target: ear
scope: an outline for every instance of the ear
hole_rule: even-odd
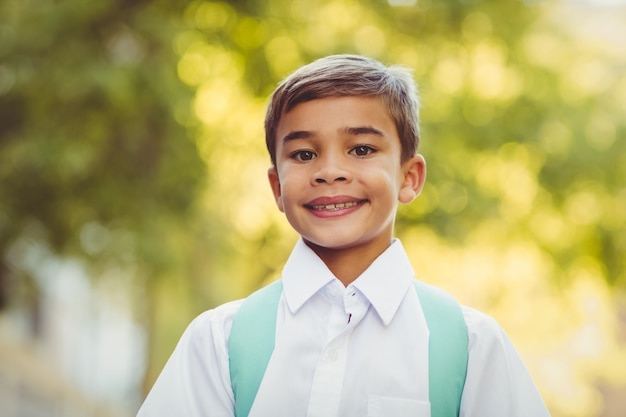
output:
[[[275,166],[271,166],[268,171],[268,177],[271,188],[274,195],[275,200],[280,211],[284,213],[284,207],[283,203],[281,190],[281,186],[277,170]]]
[[[426,161],[422,155],[417,154],[403,164],[402,168],[403,176],[403,181],[402,181],[398,196],[398,200],[403,204],[407,204],[413,201],[420,193],[424,184],[426,176]]]

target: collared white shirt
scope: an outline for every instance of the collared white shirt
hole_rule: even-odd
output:
[[[414,273],[401,243],[397,240],[357,279],[347,287],[337,280],[317,255],[300,240],[296,245],[283,270],[283,293],[279,302],[274,350],[249,417],[293,417],[430,416],[428,373],[428,330],[413,283]],[[240,299],[199,315],[188,327],[138,413],[138,417],[232,417],[234,406],[229,374],[228,337],[233,317],[242,303]],[[549,414],[529,374],[506,334],[492,318],[473,309],[462,307],[469,334],[469,359],[467,376],[461,403],[461,417],[543,417]]]

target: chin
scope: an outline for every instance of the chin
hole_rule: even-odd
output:
[[[315,239],[310,239],[306,237],[303,237],[304,241],[310,246],[312,246],[323,249],[340,251],[341,250],[346,250],[363,247],[368,245],[368,242],[357,241],[353,240],[345,240],[333,238]]]

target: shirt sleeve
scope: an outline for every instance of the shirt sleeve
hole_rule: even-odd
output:
[[[499,324],[490,316],[467,307],[463,307],[464,316],[468,327],[469,341],[469,349],[468,368],[466,381],[461,402],[460,417],[549,417],[550,415],[527,369],[509,338]]]
[[[233,317],[241,302],[232,302],[201,314],[191,322],[181,337],[176,347],[138,412],[137,417],[170,417],[174,416],[197,417],[234,417],[234,401],[230,381],[227,345],[227,336],[230,332]]]

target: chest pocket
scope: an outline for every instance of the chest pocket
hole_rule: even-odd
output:
[[[431,417],[430,403],[425,401],[419,401],[408,399],[373,396],[369,398],[368,405],[368,417]]]

